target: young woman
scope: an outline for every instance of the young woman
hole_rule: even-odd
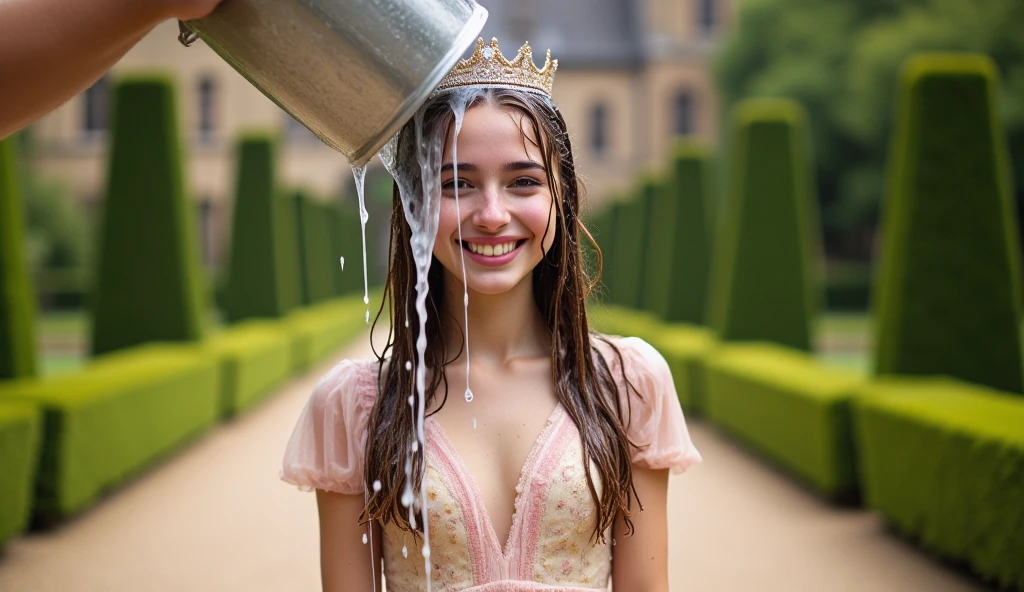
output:
[[[580,248],[581,237],[591,238],[579,219],[580,191],[565,123],[549,96],[556,63],[535,68],[527,44],[511,62],[481,40],[472,58],[459,64],[398,138],[392,168],[406,172],[403,191],[420,196],[420,201],[403,199],[396,187],[391,226],[390,272],[386,286],[393,330],[383,354],[375,360],[343,360],[316,386],[287,447],[282,476],[287,482],[316,490],[320,517],[322,582],[325,591],[379,590],[381,558],[389,592],[431,589],[437,591],[606,590],[668,590],[666,500],[669,470],[679,472],[701,459],[689,436],[667,364],[657,351],[642,340],[601,335],[589,330],[585,305],[591,289]],[[425,371],[425,447],[418,446],[414,380],[418,364],[414,258],[406,207],[429,213],[431,191],[440,203],[428,277]],[[429,553],[425,553],[421,498],[425,499]]]

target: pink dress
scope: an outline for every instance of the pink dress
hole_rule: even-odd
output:
[[[594,503],[585,479],[580,436],[568,413],[558,404],[535,443],[520,476],[509,538],[502,546],[487,515],[477,484],[437,421],[426,419],[428,521],[431,543],[432,591],[508,592],[551,590],[586,592],[607,590],[611,573],[611,545],[590,542],[596,520]],[[300,417],[285,451],[281,479],[304,489],[322,489],[347,494],[363,494],[363,459],[369,414],[376,396],[377,362],[344,360],[321,379]],[[627,375],[644,400],[633,400],[628,434],[635,443],[649,446],[632,451],[633,464],[648,468],[669,468],[676,474],[702,459],[691,441],[667,363],[654,348],[639,338],[620,338],[615,341],[622,353]],[[425,590],[424,562],[412,535],[389,523],[383,530],[384,573],[389,592]],[[614,376],[621,375],[616,355],[605,354]],[[408,546],[408,557],[403,557],[402,546]]]

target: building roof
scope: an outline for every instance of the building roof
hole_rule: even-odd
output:
[[[497,37],[507,58],[511,59],[523,41],[529,41],[534,50],[534,60],[542,67],[545,50],[550,49],[560,68],[629,67],[638,65],[642,60],[642,36],[639,29],[639,3],[632,0],[557,0],[551,3],[538,0],[477,0],[490,13],[481,35],[486,40]]]

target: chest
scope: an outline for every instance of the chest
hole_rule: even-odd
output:
[[[472,376],[473,401],[467,402],[463,396],[465,380],[464,373],[449,377],[449,399],[434,419],[456,453],[462,466],[477,487],[497,536],[503,541],[510,529],[515,507],[516,491],[530,456],[535,450],[557,404],[548,364],[538,365],[505,372],[490,372],[474,369]]]

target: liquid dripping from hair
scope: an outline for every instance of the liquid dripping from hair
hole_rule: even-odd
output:
[[[364,189],[365,181],[366,165],[357,167],[353,166],[352,169],[355,180],[358,200],[361,226],[362,242],[363,269],[364,283],[364,302],[367,306],[365,317],[365,321],[368,325],[370,313],[369,308],[368,285],[366,241],[366,224],[368,220],[368,213],[365,207]],[[344,264],[342,260],[342,268]]]
[[[380,158],[398,186],[405,216],[411,232],[410,244],[416,269],[416,293],[415,306],[419,328],[416,343],[416,365],[406,362],[406,368],[415,370],[414,392],[409,396],[409,403],[414,415],[415,436],[405,463],[406,485],[401,498],[402,505],[408,508],[410,526],[416,530],[416,510],[423,513],[422,525],[426,591],[430,592],[432,564],[430,560],[430,544],[427,501],[426,454],[424,426],[425,418],[425,379],[426,323],[427,319],[426,300],[429,291],[428,274],[438,227],[440,204],[440,171],[443,136],[438,134],[438,129],[431,137],[424,133],[423,111],[419,110],[413,117],[415,166],[401,169],[397,166],[398,135],[392,138],[381,151]],[[457,89],[451,96],[450,104],[460,119],[466,108],[479,93],[471,89]],[[418,509],[412,487],[412,457],[423,449],[423,475]],[[409,327],[409,320],[405,319],[405,326]]]
[[[463,245],[461,222],[461,214],[458,190],[458,169],[457,144],[467,104],[461,93],[453,93],[450,98],[450,105],[454,115],[454,136],[452,140],[452,158],[454,178],[454,192],[458,229],[458,234],[463,283],[464,325],[463,329],[465,341],[466,371],[466,388],[464,396],[467,403],[472,401],[474,396],[470,387],[470,353],[468,319],[468,308],[469,300],[465,261],[465,249]],[[473,426],[476,429],[476,422],[474,417]]]

